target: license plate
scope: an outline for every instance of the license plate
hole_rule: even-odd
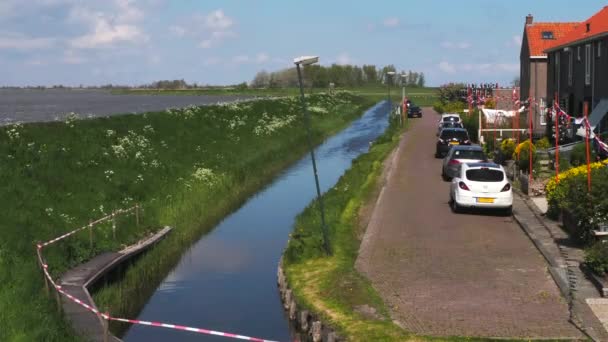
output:
[[[480,203],[494,203],[494,198],[477,198],[477,202]]]
[[[448,144],[453,145],[459,145],[459,142],[451,142]]]

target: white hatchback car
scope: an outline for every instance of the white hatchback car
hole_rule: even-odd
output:
[[[452,181],[450,189],[450,204],[454,212],[458,212],[463,208],[478,208],[497,209],[504,210],[506,215],[511,215],[513,199],[512,187],[507,177],[503,167],[494,163],[465,163],[460,165],[459,169]]]

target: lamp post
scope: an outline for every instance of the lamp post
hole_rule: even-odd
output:
[[[391,76],[395,75],[395,72],[393,71],[390,71],[386,72],[386,78],[388,90],[388,95],[389,107],[391,104],[390,87],[390,81],[389,76]]]
[[[327,255],[331,255],[331,252],[329,244],[323,204],[320,188],[316,163],[314,152],[314,147],[312,142],[311,131],[310,127],[311,123],[310,115],[306,105],[301,72],[301,66],[310,65],[318,62],[319,58],[318,56],[304,56],[293,59],[296,66],[298,77],[300,90],[302,109],[304,113],[305,122],[307,133],[307,139],[310,151],[315,181],[318,202],[320,211],[324,248]]]
[[[401,121],[407,121],[408,117],[408,113],[407,112],[408,109],[405,103],[405,79],[407,76],[407,75],[403,73],[404,74],[400,74],[402,86],[402,98],[401,105],[403,110],[402,111],[403,120]]]

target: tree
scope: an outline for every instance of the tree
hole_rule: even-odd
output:
[[[376,83],[378,80],[378,74],[375,65],[363,65],[362,69],[364,74],[365,82],[369,84],[372,83]]]
[[[511,85],[514,87],[519,87],[520,85],[520,77],[518,76],[516,77],[512,80]]]
[[[255,76],[251,83],[251,86],[255,88],[259,88],[268,87],[270,84],[270,74],[264,70],[263,70],[259,72],[255,75]]]
[[[418,79],[417,86],[420,87],[424,87],[425,85],[425,77],[423,72],[421,72]]]

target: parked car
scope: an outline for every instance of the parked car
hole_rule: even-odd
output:
[[[460,164],[486,162],[487,158],[481,146],[475,145],[463,145],[461,146],[453,146],[443,160],[442,167],[442,178],[447,181],[457,176]]]
[[[438,123],[440,125],[444,122],[459,122],[461,123],[462,121],[459,114],[455,113],[444,113],[446,114],[442,114],[440,119]]]
[[[421,118],[422,116],[422,111],[420,107],[413,105],[411,105],[408,109],[408,118],[411,118],[416,117]]]
[[[450,190],[450,204],[453,211],[457,213],[464,208],[474,208],[497,209],[503,210],[507,215],[511,215],[513,199],[512,187],[502,166],[494,163],[467,163],[460,164],[457,176],[452,179]]]
[[[463,123],[451,121],[446,121],[448,122],[443,122],[439,124],[438,130],[436,135],[438,136],[440,135],[442,130],[446,128],[464,128],[462,124]]]
[[[436,158],[444,157],[448,152],[451,147],[457,145],[471,145],[470,140],[468,134],[466,130],[462,128],[446,128],[441,131],[436,144]]]

